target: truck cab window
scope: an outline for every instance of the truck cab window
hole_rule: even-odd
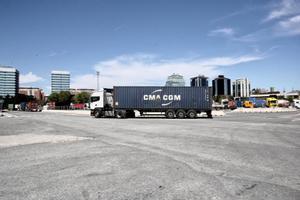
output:
[[[91,102],[99,101],[100,99],[100,97],[94,97],[96,96],[92,97],[91,98]]]

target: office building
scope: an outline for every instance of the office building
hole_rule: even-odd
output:
[[[19,90],[19,94],[23,94],[25,95],[34,97],[37,100],[43,100],[44,96],[42,89],[33,87],[20,87]]]
[[[69,91],[70,89],[70,73],[66,71],[52,71],[51,74],[51,93],[56,92],[58,93],[62,91]]]
[[[167,81],[165,85],[166,86],[185,86],[185,82],[183,76],[178,74],[173,74],[169,76],[168,77]]]
[[[11,96],[15,96],[18,94],[19,84],[19,72],[16,68],[7,66],[0,66],[0,96],[4,97],[8,95]]]
[[[238,79],[232,82],[232,96],[235,97],[249,97],[250,95],[251,88],[250,85],[250,81],[246,78],[242,79]]]
[[[225,75],[219,75],[218,78],[214,79],[212,82],[213,92],[213,96],[227,96],[231,95],[231,80],[225,77],[223,76]]]
[[[198,75],[200,76],[192,77],[190,83],[191,87],[208,87],[208,77],[202,76],[204,75]]]

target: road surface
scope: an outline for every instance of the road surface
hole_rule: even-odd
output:
[[[100,199],[116,199],[120,200],[147,199],[226,199],[230,200],[239,199],[276,199],[281,200],[285,199],[300,200],[300,112],[280,113],[230,113],[223,117],[217,117],[213,119],[176,119],[172,120],[155,118],[121,119],[97,119],[82,115],[72,115],[60,113],[47,113],[11,112],[9,117],[0,117],[0,199],[81,199],[85,200]]]

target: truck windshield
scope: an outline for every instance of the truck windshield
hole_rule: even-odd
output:
[[[98,96],[94,96],[92,97],[91,98],[91,102],[99,101],[100,99],[100,97]]]

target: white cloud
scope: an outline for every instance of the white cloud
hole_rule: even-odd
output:
[[[72,78],[71,83],[71,88],[81,88],[92,89],[96,89],[97,85],[97,79],[95,74],[85,74],[83,75],[79,75]]]
[[[280,21],[276,27],[275,26],[275,31],[276,35],[283,36],[289,36],[296,35],[300,35],[300,15],[299,15],[292,17],[286,20],[284,20]]]
[[[231,28],[221,28],[223,29],[218,29],[210,31],[211,32],[207,35],[212,36],[231,36],[235,34],[235,31]]]
[[[135,54],[133,55],[123,55],[110,59],[102,61],[95,65],[94,69],[100,72],[100,87],[111,87],[117,85],[164,85],[168,76],[173,73],[177,73],[183,75],[188,86],[189,84],[189,78],[201,74],[213,78],[222,73],[221,66],[230,66],[253,61],[264,59],[264,56],[259,56],[247,55],[235,57],[219,57],[196,59],[183,58],[179,59],[167,60],[159,58],[158,56],[146,54]],[[71,87],[78,88],[88,88],[95,89],[97,84],[96,74],[84,74],[72,78]]]
[[[43,80],[43,78],[36,75],[31,72],[28,73],[24,75],[22,73],[20,76],[20,84],[34,83],[39,81]]]
[[[293,15],[298,14],[300,13],[300,1],[296,0],[282,0],[282,1],[274,7],[276,8],[272,10],[264,21],[268,21],[276,19],[280,19],[280,18],[289,16]]]

